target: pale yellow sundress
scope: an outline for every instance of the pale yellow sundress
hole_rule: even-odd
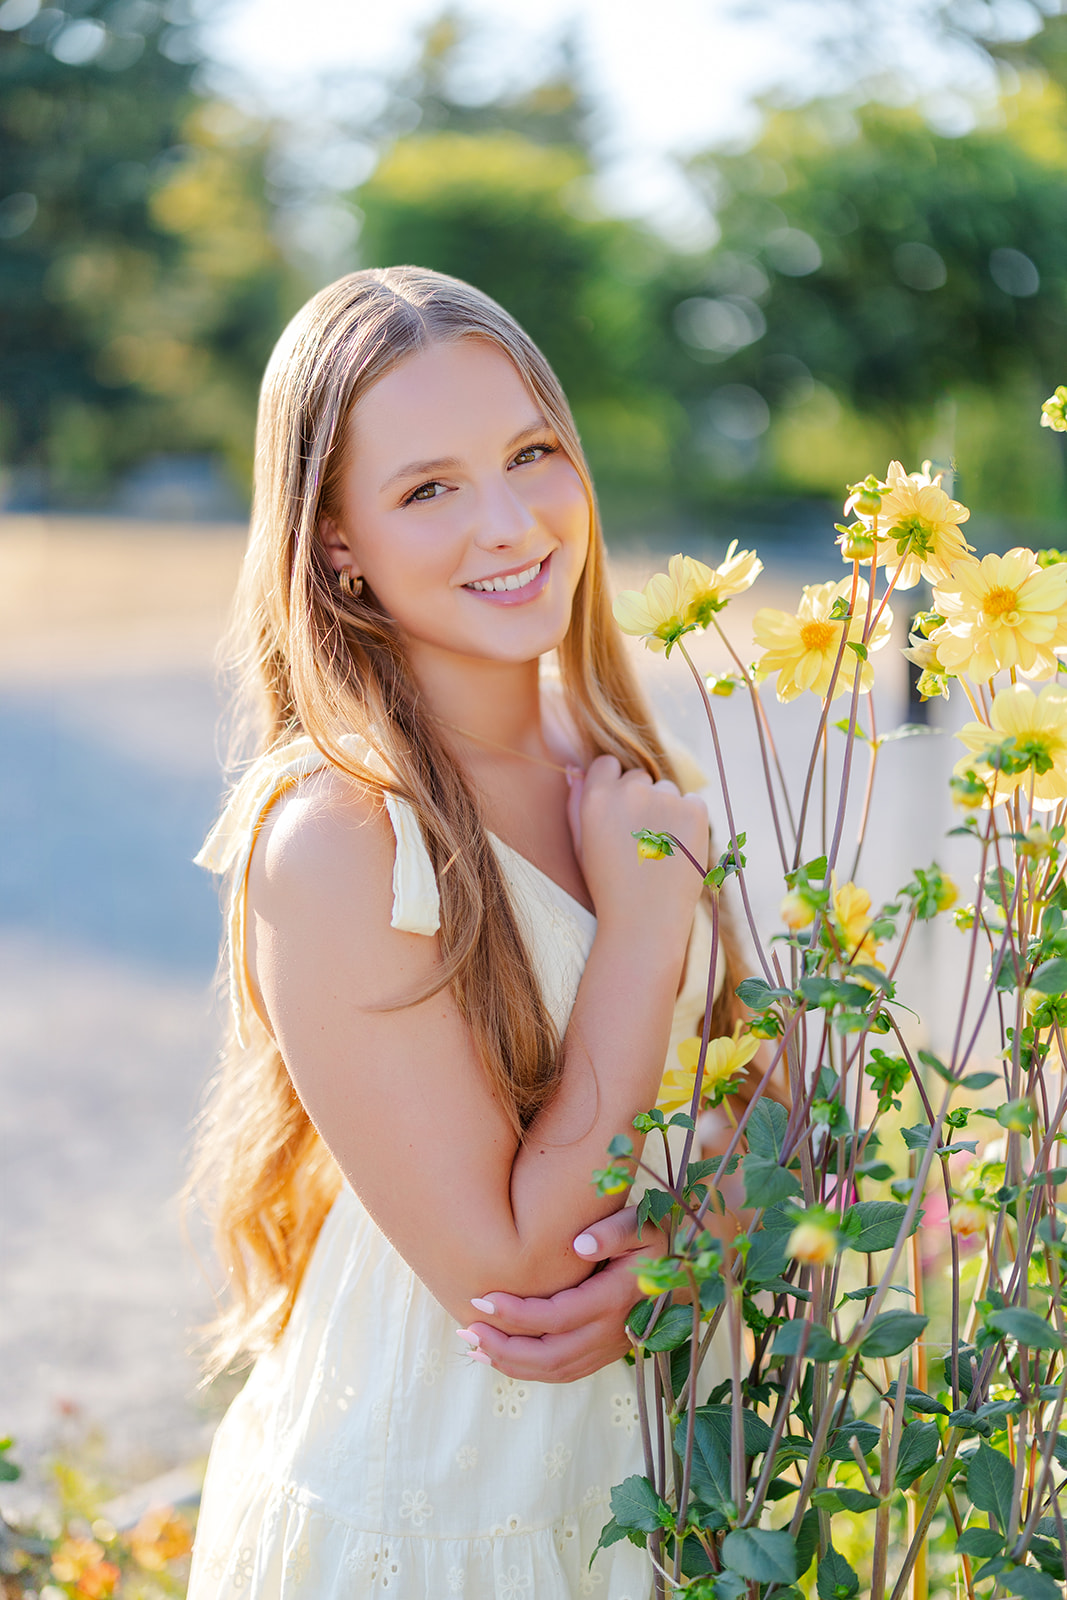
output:
[[[346,1182],[325,1221],[282,1338],[257,1364],[217,1430],[205,1483],[188,1600],[357,1600],[382,1594],[393,1600],[569,1600],[647,1600],[651,1590],[648,1556],[624,1540],[589,1561],[608,1517],[610,1488],[643,1469],[633,1369],[621,1361],[572,1384],[522,1383],[470,1360],[449,1315],[384,1236]],[[563,1034],[596,929],[596,917],[516,851],[491,835],[549,1011]],[[259,824],[280,794],[326,763],[305,738],[255,764],[238,787],[199,859],[212,870],[235,872],[229,925],[233,997],[240,1020],[250,1004],[244,957],[245,880]],[[392,926],[431,936],[438,928],[438,888],[417,821],[404,800],[386,801],[396,836]],[[682,992],[677,1002],[668,1063],[703,1015],[710,953],[708,923],[698,914]]]

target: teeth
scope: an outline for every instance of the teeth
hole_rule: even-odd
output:
[[[484,592],[501,592],[518,589],[526,586],[538,575],[541,569],[542,563],[538,562],[521,573],[509,575],[505,578],[497,578],[490,580],[474,582],[466,586],[472,589]]]

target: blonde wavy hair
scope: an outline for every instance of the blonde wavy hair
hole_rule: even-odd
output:
[[[285,329],[266,368],[258,412],[251,530],[231,628],[231,660],[254,754],[264,754],[308,734],[330,763],[373,793],[394,792],[413,806],[440,882],[440,983],[403,1003],[450,986],[494,1091],[520,1138],[558,1086],[561,1044],[545,1006],[471,787],[422,705],[407,665],[400,631],[366,586],[359,598],[343,593],[318,533],[322,516],[338,517],[352,413],[373,384],[413,353],[433,343],[480,338],[509,357],[583,480],[590,505],[590,549],[558,656],[562,695],[575,730],[588,755],[613,753],[625,768],[643,767],[653,778],[676,777],[613,623],[595,493],[569,406],[549,363],[513,319],[489,297],[458,279],[406,266],[350,273],[315,295]],[[316,1238],[341,1182],[339,1171],[292,1087],[282,1056],[262,1021],[250,1014],[232,1027],[200,1123],[189,1190],[208,1213],[226,1278],[218,1316],[208,1329],[208,1370],[213,1374],[248,1360],[274,1342],[283,1330]],[[340,740],[354,730],[383,758],[391,777],[357,759]],[[728,1032],[737,1008],[728,970],[712,1031]]]

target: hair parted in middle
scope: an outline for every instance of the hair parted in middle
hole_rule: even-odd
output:
[[[520,1138],[560,1081],[560,1043],[512,910],[507,888],[469,783],[423,704],[407,663],[401,632],[365,583],[359,597],[344,594],[319,534],[323,517],[338,520],[354,412],[368,389],[412,354],[434,344],[479,338],[508,356],[580,477],[588,499],[591,537],[567,632],[557,651],[564,706],[588,759],[606,753],[657,778],[676,778],[612,617],[604,545],[593,486],[567,399],[544,356],[508,313],[472,285],[430,270],[403,266],[350,273],[317,293],[286,327],[267,366],[259,405],[251,531],[231,630],[234,669],[256,756],[308,734],[333,766],[371,793],[395,792],[413,807],[439,881],[441,966],[432,987],[393,1000],[406,1005],[449,985],[494,1091]],[[311,1249],[340,1179],[292,1087],[277,1047],[259,1019],[248,1018],[246,1045],[233,1032],[204,1122],[192,1184],[212,1191],[215,1229],[233,1303],[216,1324],[216,1370],[273,1342],[283,1328]],[[728,971],[714,1010],[713,1033],[727,1033],[739,1012],[733,995],[736,961],[730,929],[720,926]],[[361,762],[341,740],[354,731],[384,763]]]

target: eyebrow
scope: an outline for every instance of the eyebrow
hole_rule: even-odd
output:
[[[453,456],[412,462],[405,465],[393,473],[381,486],[381,492],[385,491],[401,480],[457,468],[460,464],[459,458]],[[514,448],[532,433],[546,430],[553,431],[547,419],[540,413],[516,433],[504,446],[505,452]]]

